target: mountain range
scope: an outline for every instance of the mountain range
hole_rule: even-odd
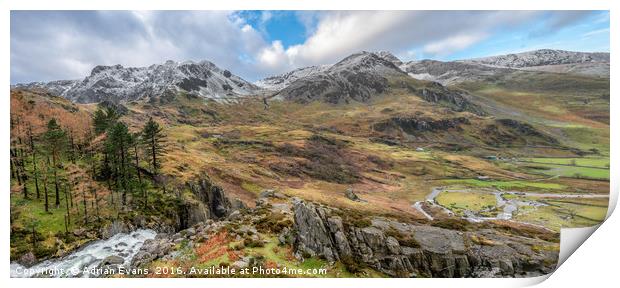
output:
[[[43,83],[38,82],[26,84],[19,84],[15,87],[26,88],[42,88],[77,103],[87,103],[100,102],[105,100],[116,102],[131,101],[159,96],[166,93],[183,91],[189,93],[212,99],[224,99],[250,95],[260,89],[255,85],[250,83],[226,70],[220,68],[208,61],[192,62],[193,61],[177,62],[169,60],[162,64],[156,64],[146,67],[124,67],[120,65],[106,66],[97,66],[93,68],[90,75],[81,80],[66,80]]]
[[[273,76],[251,83],[208,61],[192,62],[176,62],[169,60],[162,64],[156,64],[146,67],[124,67],[120,65],[94,67],[89,75],[81,80],[62,80],[13,85],[13,87],[31,89],[35,88],[44,89],[55,95],[61,96],[78,103],[89,103],[105,101],[120,102],[148,99],[166,94],[183,92],[205,98],[219,101],[260,94],[266,94],[272,97],[306,103],[317,100],[332,103],[366,102],[372,95],[379,94],[389,88],[389,79],[401,78],[407,75],[414,79],[431,81],[446,85],[498,77],[521,71],[564,73],[600,77],[609,77],[609,53],[590,53],[543,49],[528,52],[456,61],[447,61],[427,60],[403,62],[389,52],[362,52],[353,54],[332,65],[302,67],[280,75]]]

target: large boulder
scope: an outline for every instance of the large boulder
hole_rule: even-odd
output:
[[[205,175],[187,184],[190,190],[202,203],[206,204],[208,211],[208,217],[215,219],[220,219],[226,217],[231,206],[230,202],[226,196],[222,187],[215,185],[208,176]]]
[[[222,187],[214,184],[208,176],[204,175],[194,180],[186,183],[187,187],[194,197],[185,200],[180,205],[178,210],[179,216],[179,225],[180,229],[184,229],[208,219],[222,219],[228,216],[232,210],[232,206],[230,201],[226,196]]]
[[[132,259],[131,262],[131,267],[139,267],[143,265],[151,262],[162,257],[172,251],[175,245],[173,236],[170,236],[166,234],[159,234],[153,239],[149,239],[144,242],[140,249]]]
[[[30,252],[26,253],[21,256],[17,262],[21,264],[26,267],[30,267],[34,265],[38,262],[37,258],[31,250]]]
[[[100,265],[104,266],[107,265],[116,265],[123,264],[125,260],[121,257],[116,255],[110,255],[103,259]]]
[[[353,192],[353,188],[350,187],[345,190],[345,197],[353,201],[364,202],[360,197]]]

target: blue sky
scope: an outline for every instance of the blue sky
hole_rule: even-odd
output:
[[[458,52],[438,57],[434,57],[430,54],[428,57],[444,60],[452,60],[463,59],[527,51],[538,49],[557,49],[573,51],[594,52],[609,52],[610,47],[609,34],[609,13],[606,11],[595,11],[587,14],[581,19],[558,29],[545,30],[545,18],[540,18],[531,24],[525,25],[519,29],[502,29],[487,39]]]
[[[261,32],[267,41],[270,42],[280,40],[285,47],[303,43],[307,37],[306,27],[298,15],[295,11],[241,11],[236,14],[245,20],[250,25]]]
[[[11,83],[84,78],[95,65],[146,66],[171,59],[177,61],[206,59],[251,81],[299,67],[333,63],[355,52],[388,50],[403,60],[435,59],[450,60],[480,57],[546,48],[579,51],[609,51],[609,13],[605,11],[11,11]]]

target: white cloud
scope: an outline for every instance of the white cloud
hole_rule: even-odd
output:
[[[274,41],[271,45],[262,49],[258,54],[258,62],[266,66],[267,70],[276,70],[280,68],[288,66],[288,63],[285,55],[285,51],[281,41]]]
[[[278,18],[278,12],[266,11],[254,16],[228,11],[12,11],[11,15],[11,83],[19,82],[83,78],[96,65],[144,66],[170,59],[179,61],[207,59],[249,80],[254,80],[302,66],[333,63],[352,53],[363,50],[370,51],[387,50],[407,58],[414,58],[418,52],[433,55],[443,55],[457,52],[473,45],[501,30],[530,24],[535,19],[550,19],[542,30],[557,29],[584,17],[582,13],[573,13],[530,11],[298,11],[294,13],[305,28],[306,40],[301,44],[284,47],[280,39],[268,40],[265,24]],[[246,16],[258,21],[255,28],[248,23]]]
[[[605,33],[609,33],[610,29],[608,28],[603,28],[605,29],[601,29],[595,30],[582,34],[582,37],[586,38],[599,34]]]
[[[480,41],[486,37],[486,35],[482,33],[478,34],[465,34],[452,36],[435,42],[433,42],[424,46],[424,52],[427,53],[437,55],[444,55],[448,54],[453,53],[466,48]]]
[[[332,63],[350,54],[363,50],[375,51],[380,50],[387,50],[399,55],[413,55],[415,47],[424,47],[424,51],[429,54],[442,55],[452,53],[468,47],[482,40],[496,29],[523,24],[537,16],[543,12],[519,11],[454,11],[448,12],[426,11],[327,11],[318,15],[310,14],[317,19],[316,28],[303,44],[295,45],[282,50],[271,48],[270,53],[282,53],[279,57],[273,55],[268,59],[281,59],[289,64],[290,68],[309,65]],[[274,67],[273,63],[262,63]]]
[[[249,25],[242,19],[227,11],[191,11],[187,12],[171,11],[138,11],[134,12],[118,11],[79,12],[75,11],[37,11],[11,12],[11,82],[46,81],[60,79],[78,79],[88,75],[94,66],[101,65],[147,66],[156,63],[161,63],[168,59],[179,61],[207,59],[224,68],[246,77],[256,73],[256,69],[241,59],[240,55],[255,55],[268,44],[260,33]]]

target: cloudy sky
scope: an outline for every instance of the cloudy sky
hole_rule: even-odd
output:
[[[169,59],[178,61],[206,59],[251,81],[304,66],[332,63],[354,52],[388,50],[404,60],[426,59],[451,60],[486,56],[546,48],[580,51],[609,51],[609,13],[604,11],[317,11],[65,11],[11,11],[11,83],[84,78],[95,65],[147,66],[156,63],[162,63]]]

